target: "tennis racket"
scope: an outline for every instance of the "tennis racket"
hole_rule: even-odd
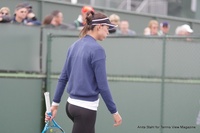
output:
[[[54,119],[51,120],[53,121],[47,121],[42,132],[43,133],[65,133],[63,129],[58,125]],[[44,94],[45,98],[46,110],[48,116],[49,114],[50,118],[52,115],[50,107],[50,101],[49,92],[45,92]]]

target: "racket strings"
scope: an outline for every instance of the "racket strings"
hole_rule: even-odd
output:
[[[49,129],[45,132],[48,133],[62,133],[64,132],[60,129],[55,127],[52,127],[48,128]]]

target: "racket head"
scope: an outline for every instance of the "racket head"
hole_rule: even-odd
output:
[[[44,133],[65,133],[63,129],[56,123],[54,119],[52,121],[48,121],[46,124],[46,128]]]
[[[47,121],[43,130],[42,133],[65,133],[63,129],[58,125],[54,119],[51,120],[53,121]],[[45,98],[46,110],[47,115],[49,115],[51,117],[52,116],[50,104],[50,99],[49,92],[45,92],[44,94]]]
[[[57,127],[50,127],[44,132],[47,133],[63,133],[65,132],[61,129]]]

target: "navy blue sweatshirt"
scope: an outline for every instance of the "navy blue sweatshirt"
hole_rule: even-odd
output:
[[[100,93],[108,109],[112,114],[117,112],[116,106],[112,98],[108,84],[106,72],[106,63],[105,65],[106,57],[105,52],[103,48],[97,42],[94,38],[88,35],[86,35],[86,36],[80,39],[73,44],[68,50],[66,61],[60,76],[58,82],[56,90],[54,97],[53,102],[60,103],[60,101],[66,85],[68,82],[67,91],[68,93],[71,98],[80,100],[89,101],[96,101],[99,97]]]

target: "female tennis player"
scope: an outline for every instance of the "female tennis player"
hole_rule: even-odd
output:
[[[68,82],[67,90],[69,97],[67,101],[66,108],[66,112],[68,116],[73,122],[73,126],[72,133],[95,133],[95,125],[97,108],[99,104],[99,94],[101,95],[108,109],[113,116],[114,120],[114,126],[119,126],[122,122],[122,118],[118,112],[109,89],[106,72],[106,65],[105,67],[106,57],[105,52],[103,48],[97,41],[101,41],[105,39],[109,34],[109,30],[116,27],[115,25],[111,24],[107,16],[101,13],[95,13],[92,11],[88,12],[86,17],[87,23],[84,27],[80,33],[80,39],[75,42],[68,50],[67,56],[65,64],[58,81],[57,87],[55,92],[51,109],[52,113],[52,118],[49,118],[46,114],[46,120],[52,119],[56,116],[57,110],[66,85]]]

